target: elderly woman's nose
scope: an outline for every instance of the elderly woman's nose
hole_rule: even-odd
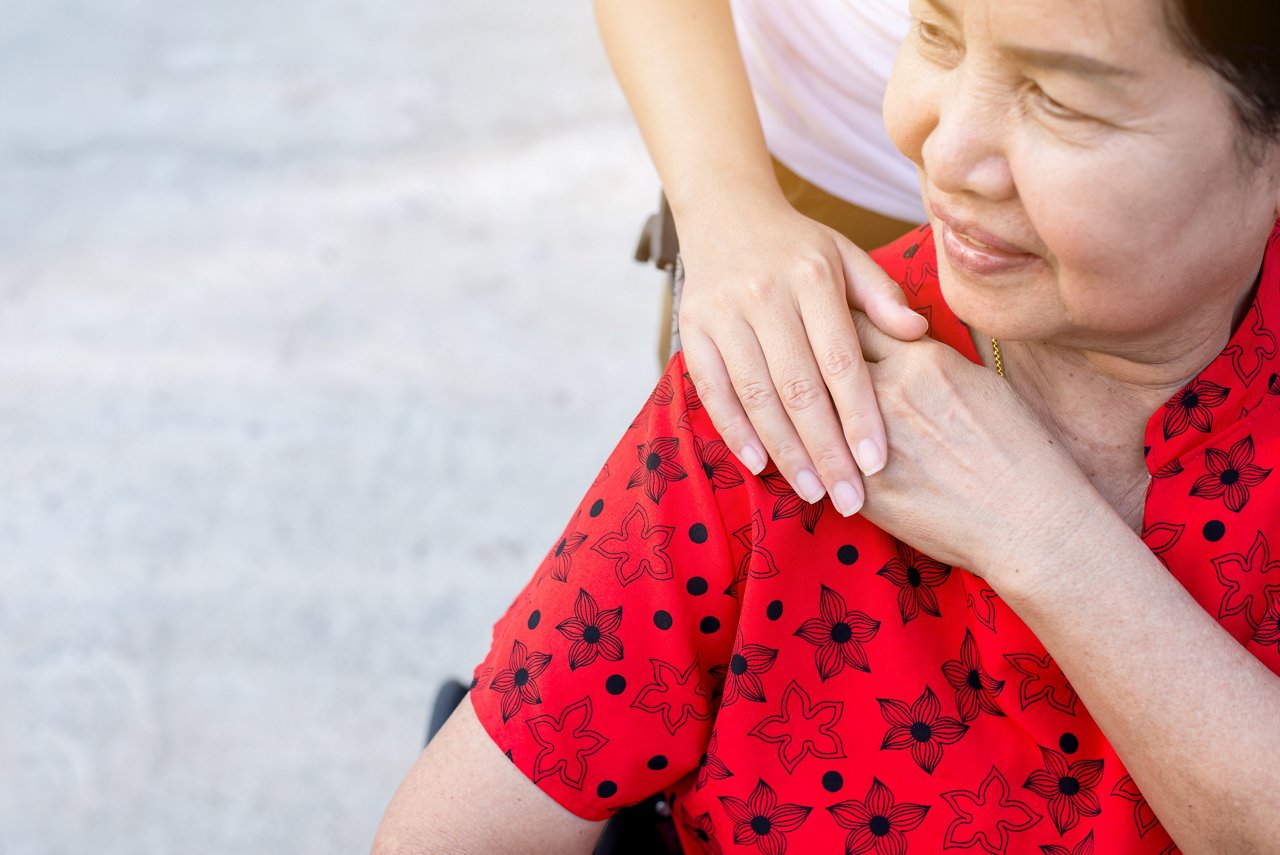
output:
[[[936,123],[924,142],[922,156],[925,171],[930,183],[942,192],[956,196],[971,194],[997,201],[1013,197],[1015,192],[1013,179],[1005,153],[1005,138],[1008,128],[1006,108],[983,95],[971,81],[958,80],[940,102]]]

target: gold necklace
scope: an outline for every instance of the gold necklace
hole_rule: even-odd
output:
[[[992,336],[991,341],[995,365],[995,369],[999,377],[1004,378],[1005,374],[998,340]]]

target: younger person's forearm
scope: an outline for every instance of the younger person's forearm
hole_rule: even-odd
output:
[[[727,0],[595,0],[597,21],[611,62],[660,177],[677,221],[702,209],[753,194],[781,198],[739,50]]]

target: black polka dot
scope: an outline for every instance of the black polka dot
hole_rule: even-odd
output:
[[[539,610],[534,610],[530,615],[527,622],[527,625],[530,630],[534,629],[539,625],[540,621],[541,615]]]
[[[1217,542],[1225,535],[1225,526],[1223,522],[1219,520],[1211,520],[1204,525],[1202,532],[1205,539],[1211,542]]]
[[[706,542],[708,538],[708,531],[705,525],[701,523],[695,523],[689,528],[688,535],[691,541],[697,544],[701,544]]]
[[[1079,750],[1079,740],[1073,733],[1065,733],[1060,737],[1059,746],[1063,753],[1068,754],[1073,754]]]
[[[612,781],[607,780],[600,783],[597,788],[597,795],[602,798],[609,798],[613,796],[617,793],[618,788],[616,783]]]
[[[705,634],[712,634],[719,630],[720,626],[720,621],[716,618],[712,616],[705,616],[700,622],[699,627],[701,632]]]
[[[598,517],[602,512],[604,508],[604,502],[602,499],[597,499],[591,506],[589,512],[591,517]]]
[[[666,756],[659,754],[650,758],[647,764],[648,768],[656,771],[661,770],[666,768],[668,764],[668,760]]]
[[[708,582],[702,577],[696,576],[689,579],[686,585],[686,589],[690,595],[696,596],[700,596],[706,593],[708,589]]]
[[[662,630],[666,630],[671,628],[673,621],[671,614],[664,610],[660,610],[654,613],[653,621],[656,627]]]
[[[840,562],[846,566],[854,564],[858,560],[859,556],[858,550],[853,545],[847,544],[840,547],[837,552],[837,557]]]
[[[843,785],[843,778],[841,774],[833,770],[825,773],[822,778],[822,785],[828,792],[835,793],[842,789]]]
[[[621,674],[613,674],[607,678],[605,683],[606,691],[612,695],[619,695],[626,689],[626,680]]]
[[[769,620],[774,621],[778,620],[782,616],[783,610],[783,603],[779,600],[774,600],[767,605],[766,614]]]

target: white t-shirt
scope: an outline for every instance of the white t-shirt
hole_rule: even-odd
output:
[[[915,167],[890,143],[882,119],[882,99],[896,52],[910,25],[906,0],[731,0],[736,31],[770,152],[800,177],[843,199],[885,215],[910,222],[925,221]]]

